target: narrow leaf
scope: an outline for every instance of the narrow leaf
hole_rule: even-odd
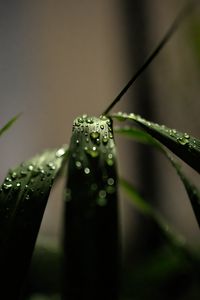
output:
[[[30,262],[34,246],[50,191],[55,178],[62,166],[62,164],[66,157],[66,148],[53,150],[48,150],[41,154],[23,163],[19,166],[9,172],[0,190],[0,261],[1,295],[2,299],[13,299],[18,300]]]
[[[196,138],[189,135],[190,134],[180,132],[174,129],[171,129],[163,125],[161,125],[148,121],[144,119],[140,116],[132,113],[128,115],[127,113],[120,113],[112,115],[112,117],[117,119],[121,121],[129,120],[130,121],[134,121],[138,124],[147,132],[156,139],[164,145],[193,168],[195,170],[200,174],[200,140]]]
[[[3,126],[0,130],[0,136],[11,127],[20,116],[22,114],[18,114],[15,116]]]
[[[147,133],[143,131],[136,128],[129,127],[126,127],[115,130],[115,132],[135,139],[140,142],[143,142],[151,146],[153,146],[164,154],[171,164],[175,169],[185,188],[189,198],[195,215],[198,223],[200,227],[200,193],[197,187],[193,184],[190,181],[186,176],[181,169],[181,166],[177,162],[164,147]]]
[[[147,216],[152,218],[157,224],[163,233],[172,244],[177,246],[182,248],[185,244],[185,239],[180,235],[179,235],[172,230],[160,213],[148,202],[144,200],[142,196],[138,193],[137,189],[125,179],[120,178],[120,184],[129,197],[129,198],[136,208],[143,214]]]
[[[130,126],[125,126],[121,127],[119,126],[115,126],[114,128],[114,132],[128,138],[134,139],[138,142],[145,144],[154,146],[155,147],[159,147],[158,142],[147,133],[144,131],[138,128]]]
[[[118,266],[119,262],[118,251],[118,194],[117,192],[118,180],[116,167],[117,163],[116,158],[115,143],[113,138],[112,121],[108,118],[104,116],[99,118],[83,116],[75,119],[73,126],[73,130],[69,150],[69,157],[67,183],[65,222],[65,278],[63,299],[80,299],[95,300],[110,299],[114,300],[118,298]]]

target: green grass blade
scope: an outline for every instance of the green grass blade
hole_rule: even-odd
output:
[[[177,246],[182,248],[185,244],[185,240],[182,236],[177,234],[168,224],[162,216],[151,204],[144,200],[144,198],[140,195],[135,187],[130,183],[126,180],[122,178],[120,178],[120,185],[121,185],[123,189],[129,197],[129,198],[136,208],[143,214],[153,219],[161,230],[164,235],[172,244]]]
[[[147,133],[141,129],[135,127],[129,126],[115,126],[114,128],[114,132],[128,138],[134,139],[138,142],[145,144],[154,146],[155,147],[159,147],[159,143]]]
[[[118,197],[117,189],[118,181],[116,167],[116,162],[115,143],[113,138],[112,121],[104,116],[100,118],[84,116],[76,119],[73,126],[73,131],[69,151],[65,222],[65,271],[64,294],[63,299],[82,299],[95,300],[110,299],[114,300],[118,299],[118,266],[119,262],[118,251]]]
[[[0,136],[12,126],[19,117],[20,117],[21,114],[22,113],[18,114],[15,116],[4,125],[0,130]]]
[[[150,122],[144,119],[140,116],[132,113],[128,115],[129,114],[123,113],[119,113],[117,114],[113,114],[112,117],[117,119],[121,121],[130,120],[128,121],[133,121],[140,125],[145,131],[164,145],[178,156],[200,174],[200,140],[185,133],[180,132],[174,129],[171,129],[163,125],[155,124],[157,123]]]
[[[2,185],[0,191],[0,249],[1,295],[2,299],[13,299],[18,300],[30,262],[34,246],[50,191],[55,178],[62,167],[62,163],[66,158],[66,148],[53,150],[48,150],[23,163],[19,166],[9,172]]]
[[[193,184],[190,181],[183,172],[182,173],[181,166],[177,162],[164,147],[147,133],[139,129],[130,127],[122,127],[117,129],[115,132],[127,137],[133,138],[139,142],[142,142],[151,146],[153,146],[164,154],[171,164],[175,169],[184,186],[190,200],[197,221],[200,228],[200,193],[197,187]]]

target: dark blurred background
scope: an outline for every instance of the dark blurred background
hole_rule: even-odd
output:
[[[135,0],[67,1],[62,0],[8,1],[0,0],[0,127],[18,112],[24,113],[10,131],[2,137],[0,142],[1,170],[0,175],[2,181],[8,169],[44,149],[59,146],[65,143],[69,143],[73,118],[84,113],[99,116],[105,108],[140,66],[161,38],[182,6],[184,1]],[[121,103],[113,111],[124,111],[138,113],[151,120],[199,137],[200,133],[199,109],[200,55],[200,10],[195,10],[181,25],[177,32],[148,69],[126,95]],[[146,197],[154,202],[177,230],[184,234],[192,244],[198,242],[199,232],[190,205],[180,181],[165,159],[146,148],[142,148],[133,143],[117,138],[119,165],[119,172],[135,183]],[[149,226],[134,210],[131,205],[122,198],[121,203],[124,253],[130,258],[134,248],[138,243],[138,235],[143,238],[139,240],[143,248],[155,240],[153,235],[144,235]],[[53,191],[46,211],[40,234],[41,239],[45,238],[59,244],[62,210],[62,187],[65,182],[61,181]],[[198,179],[195,173],[185,166],[186,171],[198,184]]]

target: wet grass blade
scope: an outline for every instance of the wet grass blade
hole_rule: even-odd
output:
[[[19,299],[32,255],[33,250],[43,215],[52,185],[66,158],[66,148],[52,150],[48,150],[23,163],[19,166],[9,172],[2,185],[0,191],[0,272],[1,294],[2,299]]]
[[[0,130],[0,136],[11,127],[20,116],[22,114],[18,114],[15,116],[4,125]]]
[[[114,129],[115,132],[127,137],[133,138],[139,142],[140,142],[153,146],[164,154],[171,164],[175,169],[184,186],[190,200],[197,221],[200,228],[200,193],[197,187],[193,184],[190,181],[181,169],[181,166],[161,144],[147,133],[139,129],[130,127],[122,127],[120,128]]]
[[[100,118],[83,116],[76,119],[73,125],[73,131],[70,144],[69,151],[66,203],[65,222],[65,269],[64,294],[63,299],[112,300],[118,299],[118,291],[119,287],[118,278],[118,267],[119,263],[118,250],[118,197],[117,188],[118,182],[116,166],[116,162],[115,143],[113,138],[112,121],[104,116]]]
[[[171,129],[163,125],[161,125],[148,121],[144,119],[140,116],[132,113],[128,115],[128,114],[119,112],[121,113],[111,115],[112,117],[117,119],[123,121],[127,120],[136,122],[139,125],[148,133],[173,152],[200,174],[200,140],[185,133],[180,132],[174,129]]]
[[[119,134],[125,137],[132,138],[130,139],[134,139],[138,142],[156,147],[159,147],[158,142],[147,133],[141,129],[135,127],[127,126],[119,127],[121,126],[115,126],[114,129],[114,133]]]

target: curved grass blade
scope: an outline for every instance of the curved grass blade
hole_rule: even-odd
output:
[[[104,116],[101,118],[83,116],[75,120],[73,127],[73,132],[70,145],[69,154],[65,222],[65,266],[64,299],[112,300],[118,299],[118,266],[119,262],[118,251],[118,213],[117,181],[115,145],[113,138],[112,125],[111,120]]]
[[[132,113],[128,115],[128,114],[119,112],[121,113],[111,115],[112,117],[117,119],[121,121],[129,120],[130,121],[134,121],[138,124],[148,133],[173,152],[200,174],[200,140],[196,138],[189,135],[190,134],[180,132],[174,129],[171,129],[163,125],[161,125],[148,121],[144,119],[140,116]]]
[[[52,150],[48,150],[41,154],[23,163],[19,166],[9,172],[0,190],[0,249],[1,295],[2,299],[19,299],[30,262],[34,246],[50,191],[55,178],[62,167],[63,162],[66,158],[66,148]]]
[[[177,162],[170,154],[158,141],[153,138],[147,133],[139,129],[130,127],[124,127],[120,128],[114,129],[115,132],[135,139],[140,142],[142,142],[154,147],[163,153],[170,162],[173,167],[174,167],[182,182],[185,188],[191,203],[197,221],[200,228],[200,193],[197,187],[193,184],[190,181],[183,172],[182,173],[181,166]]]
[[[188,245],[184,237],[175,231],[168,223],[165,219],[150,203],[143,199],[143,198],[138,192],[135,187],[126,180],[121,178],[120,179],[120,185],[121,185],[123,189],[129,197],[129,198],[136,208],[144,215],[151,218],[157,224],[166,240],[174,249],[176,249],[182,253],[187,260],[191,262],[195,266],[200,264],[200,259],[199,252],[195,249]],[[198,267],[194,269],[199,275],[199,269]]]
[[[129,126],[125,126],[121,127],[119,126],[115,126],[113,129],[115,133],[122,135],[122,136],[134,139],[138,142],[156,147],[159,147],[157,141],[144,131],[138,128]]]
[[[22,113],[18,114],[15,116],[4,125],[0,130],[0,136],[12,126],[19,117],[20,117],[21,114]]]
[[[147,216],[152,218],[157,224],[167,239],[171,243],[179,247],[184,247],[186,242],[184,238],[180,235],[174,232],[170,227],[162,216],[151,204],[144,200],[142,196],[140,195],[135,187],[126,180],[122,178],[120,178],[120,184],[129,197],[132,202],[139,211],[143,214]]]

